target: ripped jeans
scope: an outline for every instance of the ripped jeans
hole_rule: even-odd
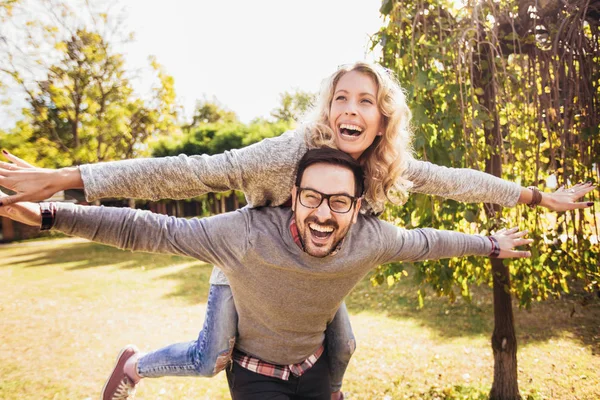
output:
[[[147,354],[140,358],[138,362],[138,374],[145,377],[180,376],[195,376],[212,377],[222,370],[229,364],[237,332],[237,315],[231,290],[228,285],[211,285],[208,299],[206,315],[203,328],[196,341],[179,343],[168,346]],[[355,341],[345,303],[342,303],[331,323],[326,328],[326,340],[332,392],[340,390],[344,374],[350,359],[355,349]]]

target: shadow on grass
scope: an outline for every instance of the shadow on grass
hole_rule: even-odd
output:
[[[212,270],[212,265],[198,261],[187,267],[173,274],[164,275],[156,279],[165,279],[178,281],[177,289],[171,293],[167,294],[166,297],[173,298],[182,298],[190,304],[206,303],[207,301],[210,285],[209,281]]]
[[[472,288],[473,299],[470,303],[460,298],[451,304],[447,297],[427,296],[423,308],[419,308],[417,293],[419,287],[410,276],[389,287],[385,285],[373,287],[368,277],[360,282],[345,300],[350,313],[367,312],[381,313],[392,319],[412,319],[441,337],[456,338],[463,336],[480,336],[491,337],[494,328],[492,296],[492,289],[487,287]],[[513,307],[517,339],[520,346],[525,346],[529,343],[542,342],[555,338],[569,336],[578,340],[583,344],[591,348],[593,354],[600,355],[600,302],[597,298],[584,307],[576,298],[550,299],[533,305],[530,310],[519,309],[515,302]]]
[[[360,282],[346,299],[346,303],[351,313],[366,312],[373,312],[385,314],[388,318],[399,319],[411,319],[416,321],[422,326],[432,329],[440,336],[449,337],[486,335],[492,328],[491,313],[492,309],[490,304],[474,301],[470,303],[460,300],[452,304],[445,298],[426,296],[423,308],[419,308],[417,293],[418,287],[411,277],[404,278],[390,287],[383,285],[374,287],[368,277]]]
[[[166,267],[189,262],[190,258],[170,255],[143,253],[133,253],[127,250],[122,250],[101,244],[83,242],[85,243],[73,243],[66,245],[60,245],[50,248],[46,246],[37,251],[33,248],[9,255],[4,261],[6,266],[29,268],[36,268],[51,265],[62,267],[66,270],[76,270],[109,266],[121,268],[139,268],[152,269]],[[11,259],[18,260],[11,263]]]

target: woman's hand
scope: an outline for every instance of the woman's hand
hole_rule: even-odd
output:
[[[526,258],[531,256],[530,251],[512,250],[518,246],[527,245],[533,243],[533,239],[525,239],[524,236],[529,232],[526,230],[520,232],[518,227],[508,229],[504,228],[495,233],[492,237],[497,241],[500,248],[500,252],[496,258]]]
[[[580,183],[566,190],[563,186],[552,193],[542,193],[542,201],[539,205],[547,208],[552,211],[564,211],[589,207],[593,205],[593,202],[578,202],[578,200],[596,188],[596,186],[589,182],[585,183]]]
[[[45,168],[38,168],[11,154],[4,150],[1,153],[12,163],[0,162],[0,185],[17,193],[15,195],[0,197],[0,206],[11,204],[24,201],[42,201],[53,196],[56,193],[62,190],[78,188],[83,188],[83,183],[78,168],[74,167],[54,170]]]
[[[41,213],[39,204],[26,202],[15,204],[0,207],[0,216],[3,216],[24,224],[34,226],[41,226]],[[6,194],[0,191],[0,202],[8,197]]]

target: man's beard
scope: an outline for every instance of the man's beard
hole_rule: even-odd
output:
[[[296,220],[296,224],[300,229],[300,236],[305,252],[312,256],[321,258],[330,255],[338,246],[341,240],[345,235],[346,231],[339,238],[339,225],[335,220],[329,219],[323,222],[319,222],[317,218],[312,215],[304,220],[301,226]],[[333,229],[328,240],[334,239],[333,240],[330,245],[324,246],[317,246],[312,242],[311,237],[314,236],[318,237],[309,226],[312,223],[316,224],[322,227],[331,227]],[[326,249],[326,254],[312,254],[313,248],[322,249]]]

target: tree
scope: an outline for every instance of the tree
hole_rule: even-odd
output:
[[[508,0],[470,3],[460,10],[444,0],[430,2],[383,0],[381,10],[388,22],[374,37],[374,43],[382,46],[382,65],[394,70],[407,89],[414,118],[415,148],[421,157],[443,165],[477,168],[525,184],[541,185],[547,176],[565,183],[597,179],[594,159],[599,152],[599,117],[597,107],[600,89],[598,1],[541,2]],[[492,266],[479,260],[452,260],[440,263],[424,263],[419,266],[419,278],[431,284],[437,293],[455,298],[457,292],[469,299],[469,284],[482,283],[493,285],[495,327],[492,341],[495,363],[491,398],[504,399],[521,398],[517,383],[516,344],[511,299],[515,295],[523,306],[569,292],[570,282],[579,281],[590,291],[597,290],[600,277],[598,267],[599,247],[591,240],[598,227],[594,214],[584,211],[561,214],[552,225],[536,212],[522,207],[504,211],[487,204],[483,213],[476,205],[460,204],[415,196],[402,208],[390,208],[387,216],[402,219],[408,224],[439,226],[448,229],[472,230],[475,222],[490,231],[502,217],[503,224],[514,225],[525,220],[537,242],[532,259],[513,261],[509,265],[493,261]],[[379,280],[402,273],[403,265],[383,268]]]
[[[54,62],[47,66],[38,59],[43,49],[39,45],[33,59],[26,60],[43,70],[43,77],[30,77],[28,64],[17,60],[19,46],[6,39],[2,49],[7,56],[7,61],[0,70],[23,90],[29,107],[23,111],[26,123],[17,125],[13,133],[21,142],[34,144],[38,150],[35,162],[52,166],[61,166],[135,157],[146,152],[145,144],[150,138],[171,132],[175,129],[176,109],[173,79],[164,72],[156,60],[151,59],[151,65],[159,83],[154,89],[150,100],[144,101],[135,96],[126,72],[122,55],[114,52],[111,44],[99,30],[73,29],[63,20],[61,25],[53,26],[43,25],[42,31],[53,35],[62,28],[71,32],[64,40],[52,41]],[[106,26],[109,21],[108,13],[97,16]],[[20,145],[12,150],[18,155]],[[26,26],[40,21],[30,21]]]
[[[294,92],[285,92],[280,95],[280,105],[271,112],[271,116],[277,121],[292,122],[296,122],[312,107],[315,97],[313,93],[298,90]]]
[[[184,127],[184,129],[191,129],[199,126],[203,124],[218,123],[216,122],[227,123],[231,123],[239,121],[237,115],[232,111],[228,110],[221,105],[215,97],[210,101],[205,98],[203,100],[197,101],[195,110],[192,118],[192,122]]]

